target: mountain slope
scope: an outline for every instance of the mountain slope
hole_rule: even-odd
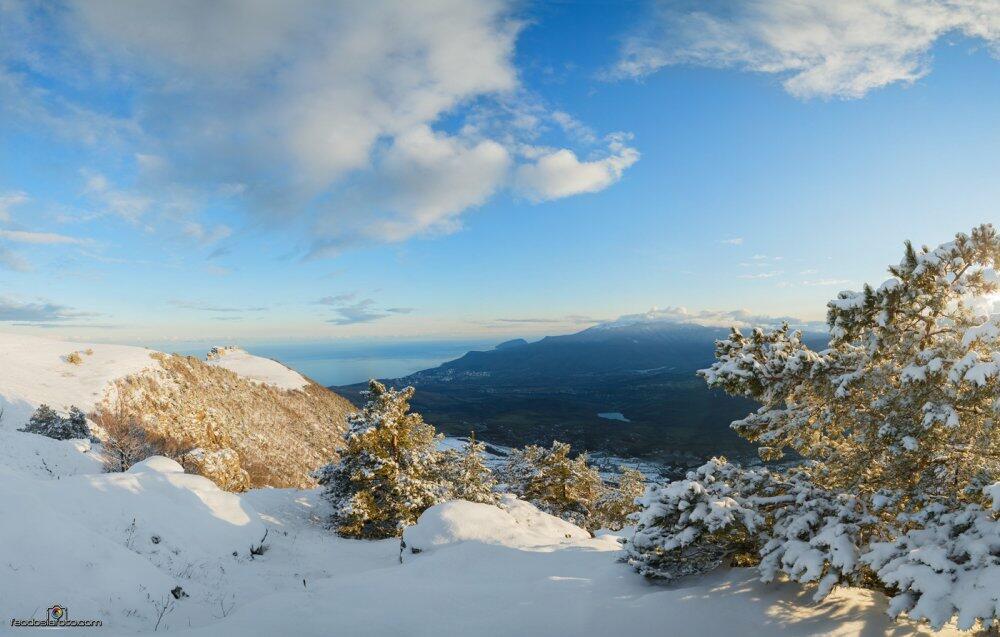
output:
[[[244,488],[248,486],[311,486],[314,482],[309,473],[335,456],[337,443],[353,406],[347,400],[278,363],[231,348],[207,361],[135,347],[101,344],[85,344],[0,333],[0,408],[4,413],[0,429],[10,431],[23,426],[38,405],[44,403],[64,412],[74,405],[89,413],[101,407],[138,419],[163,452],[183,460],[188,468],[210,476],[226,488]],[[231,484],[221,477],[235,472],[242,476]],[[100,437],[106,432],[95,426],[94,432]]]
[[[598,325],[574,334],[547,337],[532,343],[519,343],[485,351],[472,351],[455,360],[390,382],[397,385],[413,384],[418,390],[411,404],[436,426],[453,435],[466,435],[472,429],[485,440],[504,445],[547,444],[558,438],[580,448],[622,456],[638,456],[676,464],[692,464],[699,458],[720,454],[742,459],[755,456],[754,448],[732,432],[728,424],[755,409],[754,403],[708,389],[695,372],[714,361],[714,341],[729,334],[728,328],[656,320]],[[362,385],[336,388],[347,396],[356,396]],[[824,343],[823,335],[812,335],[807,341],[819,347]],[[598,414],[621,413],[623,418],[609,419]]]

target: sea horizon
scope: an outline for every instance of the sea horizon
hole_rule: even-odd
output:
[[[212,347],[224,345],[236,345],[252,354],[276,360],[324,386],[341,386],[364,382],[372,378],[391,379],[398,378],[426,369],[430,369],[474,350],[489,350],[508,338],[498,337],[492,339],[426,340],[357,340],[323,341],[221,342],[216,340],[151,343],[146,346],[160,351],[203,358]]]

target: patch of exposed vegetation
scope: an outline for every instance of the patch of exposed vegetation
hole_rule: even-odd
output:
[[[225,472],[210,476],[224,488],[235,490],[265,486],[306,488],[316,485],[309,472],[337,455],[330,441],[338,441],[346,426],[346,416],[355,409],[349,401],[319,385],[311,383],[301,390],[285,390],[252,381],[224,368],[208,365],[194,357],[156,353],[150,355],[160,363],[159,367],[117,380],[104,405],[137,419],[157,446],[191,470],[201,473],[211,467],[225,465]],[[226,463],[205,460],[227,458]]]

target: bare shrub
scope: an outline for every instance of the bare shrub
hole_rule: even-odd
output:
[[[105,452],[105,471],[110,472],[120,472],[128,470],[132,465],[160,452],[160,447],[147,433],[138,419],[117,403],[110,406],[103,405],[89,417],[103,432],[102,442]]]
[[[66,356],[66,362],[75,365],[79,365],[83,363],[83,359],[79,351],[74,351]]]

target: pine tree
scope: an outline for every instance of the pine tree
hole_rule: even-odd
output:
[[[75,406],[70,409],[69,416],[65,418],[61,416],[48,405],[43,404],[38,407],[24,427],[20,431],[34,433],[61,440],[72,439],[89,439],[91,434],[85,414]]]
[[[477,441],[473,431],[461,452],[450,451],[442,454],[442,473],[450,484],[450,498],[495,505],[499,496],[494,490],[497,484],[492,472],[486,465],[484,459],[485,445]]]
[[[414,524],[424,510],[446,498],[450,486],[441,475],[441,457],[435,446],[441,437],[416,413],[409,413],[409,401],[414,391],[411,386],[401,390],[388,389],[381,383],[371,379],[365,405],[360,413],[353,414],[348,418],[349,428],[343,436],[344,445],[338,461],[319,470],[316,474],[334,508],[332,522],[340,535],[361,538],[386,538],[400,535],[405,526]]]
[[[756,329],[747,337],[737,329],[716,344],[717,363],[700,372],[711,386],[758,401],[762,407],[732,425],[737,432],[757,444],[764,460],[778,459],[789,448],[806,460],[784,474],[763,469],[742,469],[716,459],[682,480],[650,489],[643,500],[635,535],[627,548],[627,560],[646,575],[668,578],[712,568],[740,550],[759,556],[762,579],[769,582],[779,571],[796,581],[816,584],[816,598],[822,598],[837,584],[867,585],[894,593],[888,613],[927,620],[937,629],[956,616],[960,629],[995,626],[1000,618],[996,597],[1000,567],[1000,438],[996,424],[1000,409],[1000,314],[993,313],[1000,281],[1000,239],[989,224],[931,250],[906,244],[901,264],[889,268],[892,277],[877,288],[866,285],[861,292],[842,292],[828,304],[829,348],[813,352],[787,325],[772,331]]]
[[[730,338],[717,342],[717,363],[701,373],[711,386],[760,402],[763,407],[732,425],[738,433],[759,444],[762,457],[775,460],[788,448],[815,462],[809,473],[820,486],[865,495],[890,492],[896,511],[916,510],[931,498],[959,498],[970,482],[984,474],[1000,479],[1000,439],[993,424],[1000,411],[996,398],[1000,391],[1000,317],[988,315],[986,307],[998,289],[996,267],[1000,267],[1000,240],[992,226],[983,225],[933,250],[906,245],[902,262],[890,268],[891,277],[877,288],[866,286],[861,293],[843,292],[827,304],[832,338],[829,349],[815,353],[785,326],[775,331],[754,330],[748,337],[734,328]]]
[[[574,458],[570,457],[570,444],[554,441],[550,450],[533,445],[512,452],[509,458],[506,472],[508,485],[516,494],[547,512],[572,522],[589,530],[598,529],[597,504],[605,489],[603,482],[597,470],[589,465],[586,454],[581,454]]]
[[[606,487],[596,505],[596,526],[614,531],[620,531],[628,522],[630,517],[639,510],[637,499],[642,497],[645,491],[645,476],[636,469],[627,467],[622,470],[617,483],[614,487]]]

